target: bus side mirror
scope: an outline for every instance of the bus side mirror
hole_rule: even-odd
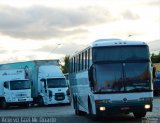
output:
[[[88,71],[88,75],[89,81],[93,81],[93,67],[91,66]]]
[[[90,86],[91,87],[93,87],[93,80],[94,82],[93,73],[93,66],[91,66],[88,71],[88,75]]]

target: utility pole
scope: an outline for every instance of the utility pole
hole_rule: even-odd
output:
[[[53,53],[58,47],[58,46],[62,45],[61,44],[57,44],[54,49],[52,49],[46,58],[48,58],[52,52]]]

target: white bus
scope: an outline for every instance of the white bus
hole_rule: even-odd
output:
[[[70,71],[69,75],[71,90],[75,112],[76,115],[80,115],[83,112],[85,112],[91,116],[106,116],[111,114],[120,113],[133,113],[136,119],[137,118],[145,117],[146,112],[152,112],[153,91],[151,65],[150,58],[149,49],[146,43],[139,41],[129,41],[117,39],[101,39],[95,41],[89,46],[80,52],[76,54],[70,58]]]

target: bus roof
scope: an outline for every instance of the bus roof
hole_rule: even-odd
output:
[[[100,39],[96,40],[89,45],[85,48],[81,50],[73,55],[71,56],[74,57],[74,56],[79,54],[87,49],[89,49],[91,46],[91,48],[96,47],[111,46],[122,46],[127,45],[125,46],[130,45],[143,45],[141,46],[146,45],[148,44],[143,41],[138,41],[132,40],[134,41],[130,40],[124,40],[115,38],[111,38],[109,39]]]
[[[91,45],[91,47],[95,47],[108,46],[115,46],[130,45],[147,45],[145,42],[141,41],[132,41],[117,39],[101,39],[94,41]]]

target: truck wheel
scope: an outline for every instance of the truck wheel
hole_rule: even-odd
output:
[[[21,105],[26,108],[27,108],[31,105],[28,103]]]
[[[146,113],[147,112],[139,112],[137,113],[133,113],[135,118],[141,119],[139,118],[145,117]]]
[[[4,109],[8,108],[8,104],[5,100],[4,98],[1,103],[2,108]]]
[[[44,102],[43,97],[39,97],[38,105],[40,106],[44,106]]]
[[[71,104],[71,103],[70,101],[69,103],[66,104],[70,106]]]

